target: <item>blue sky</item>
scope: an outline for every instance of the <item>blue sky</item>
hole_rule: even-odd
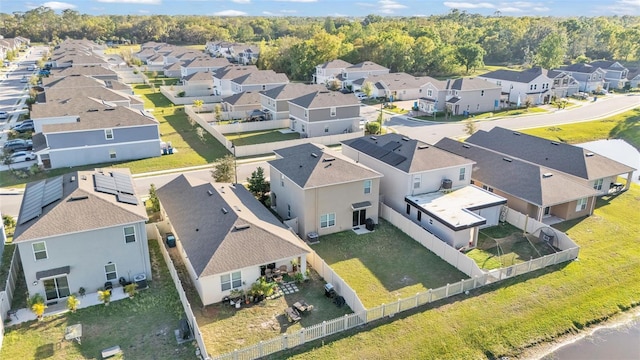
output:
[[[0,0],[0,13],[24,12],[39,6],[46,6],[58,11],[70,8],[79,12],[93,15],[114,14],[145,15],[149,14],[178,15],[261,16],[351,16],[360,17],[372,14],[387,16],[424,16],[445,14],[454,8],[484,15],[491,15],[499,11],[505,16],[523,16],[527,15],[552,16],[640,15],[640,0],[533,0],[529,1],[491,0],[455,0],[447,1],[425,0],[73,0],[51,1],[23,0]]]

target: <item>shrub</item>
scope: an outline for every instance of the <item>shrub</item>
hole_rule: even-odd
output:
[[[124,286],[124,290],[128,295],[132,299],[137,292],[137,290],[138,284],[134,282],[135,283],[131,283]]]
[[[79,304],[80,304],[80,300],[74,295],[70,295],[67,299],[67,307],[71,312],[75,312],[76,311]]]
[[[374,135],[379,133],[380,131],[380,123],[376,122],[368,122],[366,125],[366,129],[368,133]]]
[[[102,301],[105,305],[105,306],[109,304],[111,296],[111,290],[106,290],[102,291],[98,291],[98,297],[99,301]]]
[[[184,97],[186,95],[185,91],[181,91],[177,94],[178,96],[179,97]]]

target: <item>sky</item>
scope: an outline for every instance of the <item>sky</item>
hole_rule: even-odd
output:
[[[150,15],[154,14],[167,15],[250,16],[303,16],[363,17],[369,14],[385,16],[423,16],[447,14],[453,8],[483,15],[492,15],[499,11],[502,16],[583,16],[640,15],[640,0],[543,0],[523,1],[497,0],[455,0],[449,1],[427,0],[73,0],[51,1],[23,0],[0,0],[0,13],[24,12],[39,6],[45,6],[60,12],[66,9],[72,9],[84,14],[97,15]]]

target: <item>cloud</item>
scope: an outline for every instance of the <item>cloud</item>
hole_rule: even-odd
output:
[[[317,0],[276,0],[274,1],[281,2],[290,2],[305,3],[310,3],[319,1]]]
[[[287,14],[292,14],[297,13],[297,10],[280,10],[279,12],[263,11],[262,14],[268,16],[284,16]]]
[[[396,10],[407,8],[407,6],[399,3],[397,1],[389,0],[381,0],[379,1],[378,2],[378,6],[380,10],[381,13],[389,14],[393,14]]]
[[[506,7],[502,7],[498,8],[499,11],[505,13],[520,13],[524,11],[525,10],[516,7],[512,7],[508,6]]]
[[[493,4],[485,2],[480,3],[462,2],[455,2],[447,1],[443,3],[446,7],[452,8],[463,9],[478,9],[483,8],[490,9],[494,9],[496,6]]]
[[[160,5],[162,2],[162,0],[96,0],[97,2],[108,3],[121,3],[132,4],[151,5]]]
[[[213,13],[213,15],[218,16],[244,16],[249,15],[245,12],[244,12],[236,10],[225,10],[221,11]]]
[[[76,8],[76,6],[72,4],[62,2],[52,1],[50,2],[46,2],[42,4],[42,6],[47,7],[53,10],[60,10],[71,9]]]
[[[356,5],[363,7],[374,7],[377,6],[373,3],[356,2]]]
[[[291,9],[288,10],[284,9],[279,11],[282,13],[296,13],[299,11]]]
[[[550,8],[549,8],[545,6],[539,6],[537,7],[533,7],[533,11],[534,10],[538,12],[545,12],[550,11]]]
[[[233,2],[239,4],[248,4],[252,1],[250,0],[230,0]]]
[[[328,16],[333,17],[347,17],[347,15],[339,13],[330,13],[332,14],[328,14]]]

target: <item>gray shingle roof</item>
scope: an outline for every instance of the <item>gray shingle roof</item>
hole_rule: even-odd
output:
[[[222,99],[222,101],[231,105],[249,105],[260,104],[260,93],[258,92],[247,91],[245,92],[238,93]]]
[[[435,146],[455,154],[475,161],[472,172],[472,178],[501,191],[539,206],[549,206],[576,200],[582,198],[594,196],[596,191],[580,182],[577,178],[534,164],[530,163],[470,144],[443,137]],[[543,174],[553,174],[547,177]]]
[[[359,106],[360,104],[357,98],[351,94],[345,94],[335,91],[321,90],[323,91],[316,91],[290,100],[291,103],[307,109],[324,108],[339,106],[346,106],[355,105]]]
[[[207,71],[199,71],[189,75],[184,79],[187,81],[209,81],[213,82],[213,78],[211,73]]]
[[[383,66],[378,64],[371,61],[365,61],[360,63],[356,64],[350,66],[345,69],[345,72],[354,71],[372,71],[385,70],[389,70],[389,69]]]
[[[500,86],[483,79],[473,78],[458,78],[460,79],[450,80],[448,83],[447,88],[457,90],[466,91],[479,90],[500,89]]]
[[[281,85],[268,90],[261,91],[260,93],[267,97],[272,99],[283,100],[288,100],[299,97],[302,95],[314,92],[315,91],[322,91],[327,89],[324,85],[308,85],[300,83],[289,83],[287,84]]]
[[[363,153],[379,160],[407,173],[414,173],[471,164],[474,162],[420,141],[408,138],[398,134],[387,134],[385,135],[372,137],[368,136],[342,141],[343,145],[351,147]]]
[[[325,148],[321,148],[313,144],[303,144],[291,147],[275,150],[275,153],[283,157],[279,159],[268,161],[269,164],[295,183],[301,188],[306,189],[364,180],[381,177],[382,175],[375,171],[341,155]]]
[[[220,79],[234,79],[242,75],[247,73],[259,71],[257,67],[253,65],[229,65],[214,71],[214,77]]]
[[[613,160],[577,146],[524,134],[503,128],[495,127],[490,132],[478,131],[466,140],[467,142],[514,157],[588,180],[593,180],[622,174],[635,170],[630,167]]]
[[[202,67],[223,67],[229,65],[229,61],[225,58],[220,58],[204,57],[200,56],[187,61],[185,63],[183,66],[187,68]]]
[[[479,76],[479,77],[486,78],[516,82],[523,83],[527,84],[542,74],[541,68],[537,67],[521,71],[509,70],[501,69],[486,73]]]
[[[260,70],[258,71],[250,72],[239,76],[230,80],[233,82],[242,85],[256,85],[278,83],[288,83],[289,79],[287,78],[286,74],[281,73],[277,73],[272,70]]]
[[[576,63],[568,66],[564,66],[559,68],[559,70],[571,72],[582,73],[591,73],[595,72],[600,68],[598,67],[587,64],[580,63]]]
[[[213,184],[185,175],[181,175],[157,190],[158,196],[195,272],[199,276],[215,275],[251,266],[258,266],[295,256],[302,256],[308,252],[306,245],[296,236],[285,227],[241,185],[234,186],[219,183]]]
[[[337,60],[332,60],[319,65],[321,68],[330,69],[335,69],[346,68],[352,66],[352,64],[340,59],[335,59]]]
[[[114,76],[112,77],[117,78],[116,72],[112,70],[102,66],[96,65],[80,65],[76,66],[59,69],[51,69],[51,77],[61,77],[75,75],[100,76]]]
[[[17,226],[14,235],[14,242],[27,241],[96,229],[147,221],[145,205],[139,201],[137,205],[118,202],[115,195],[95,191],[93,175],[97,171],[79,171],[63,175],[62,188],[62,198],[44,207],[40,216]],[[18,221],[26,208],[24,202],[28,197],[28,193],[37,187],[39,183],[45,180],[27,183]],[[102,169],[106,173],[114,171],[131,176],[127,168],[122,169]],[[75,182],[70,180],[75,176]]]

